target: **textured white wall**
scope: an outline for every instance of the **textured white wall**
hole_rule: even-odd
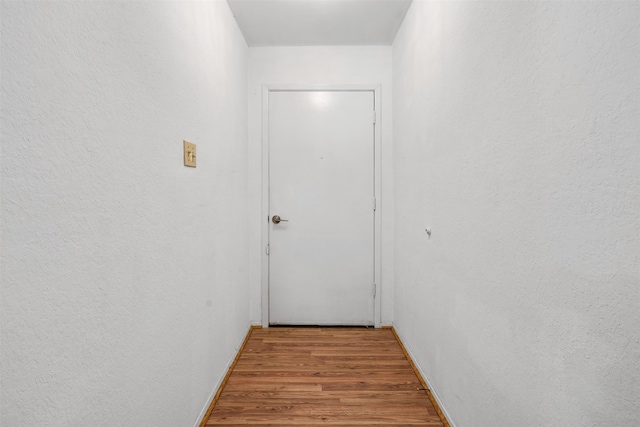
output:
[[[2,246],[2,362],[2,426],[189,426],[195,423],[249,325],[247,254],[247,138],[246,45],[225,2],[2,2]],[[182,139],[198,144],[197,169],[182,166]]]
[[[261,323],[261,262],[264,251],[261,240],[262,168],[262,88],[264,84],[321,85],[346,85],[381,84],[381,115],[382,149],[381,160],[382,186],[381,190],[382,200],[378,213],[382,215],[381,322],[389,325],[393,319],[393,276],[392,253],[393,249],[392,192],[393,185],[391,137],[392,133],[391,118],[392,101],[391,46],[362,47],[340,46],[320,47],[249,47],[248,63],[249,99],[249,197],[250,211],[249,216],[250,249],[251,317],[253,323]]]
[[[640,188],[639,184],[640,152],[640,2],[448,2],[414,1],[393,45],[395,214],[395,324],[457,426],[636,426],[640,424],[639,336],[640,332]],[[430,240],[423,230],[432,227]]]

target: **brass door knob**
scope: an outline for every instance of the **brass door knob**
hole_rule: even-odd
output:
[[[283,219],[278,215],[274,215],[272,218],[272,222],[275,224],[279,224],[281,222],[288,222],[288,220],[284,219]]]

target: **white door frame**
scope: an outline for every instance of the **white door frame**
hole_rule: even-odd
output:
[[[268,138],[269,132],[268,126],[269,120],[269,92],[298,91],[365,91],[374,93],[374,106],[376,113],[376,118],[374,126],[374,192],[376,200],[376,209],[374,213],[374,277],[375,285],[374,308],[374,328],[381,327],[381,246],[381,128],[381,97],[379,84],[373,85],[263,85],[262,96],[262,202],[261,217],[262,249],[261,276],[261,306],[262,310],[261,323],[264,328],[269,327],[269,260],[267,247],[269,243],[269,217],[270,213],[269,198],[269,142]]]

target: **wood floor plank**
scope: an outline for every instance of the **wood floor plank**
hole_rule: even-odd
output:
[[[206,424],[210,426],[264,425],[293,426],[329,425],[334,426],[374,425],[395,426],[444,426],[437,413],[421,386],[420,382],[391,331],[362,328],[277,327],[255,330],[246,344]]]

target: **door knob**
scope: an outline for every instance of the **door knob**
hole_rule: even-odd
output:
[[[279,224],[281,222],[288,222],[288,220],[284,219],[280,219],[282,218],[278,215],[274,215],[272,218],[272,222],[275,224]]]

